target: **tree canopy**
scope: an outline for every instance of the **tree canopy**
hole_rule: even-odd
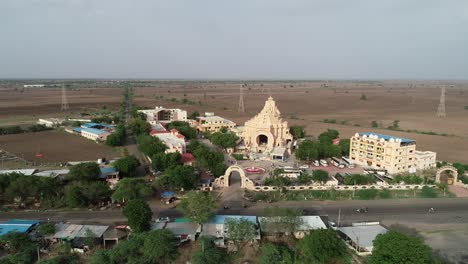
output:
[[[328,181],[329,175],[327,171],[321,170],[315,170],[314,172],[313,170],[312,178],[314,181],[322,183],[322,184]]]
[[[144,200],[138,199],[134,199],[127,202],[123,209],[123,215],[128,219],[128,223],[132,231],[139,233],[139,232],[148,231],[150,228],[150,222],[152,218],[152,212],[150,208]]]
[[[336,232],[332,229],[317,229],[319,230],[314,230],[310,233],[306,235],[303,239],[299,241],[297,245],[297,249],[301,257],[301,259],[307,263],[329,263],[333,260],[337,260],[341,259],[346,256],[346,246],[342,240],[337,236]]]
[[[177,208],[184,216],[188,218],[193,222],[197,223],[201,223],[207,221],[213,214],[214,210],[217,206],[216,201],[212,193],[208,192],[194,191],[190,191],[183,197],[180,203]]]
[[[256,235],[256,229],[255,224],[244,218],[237,219],[231,218],[225,219],[225,227],[227,231],[226,237],[234,242],[238,244],[254,240]]]
[[[141,134],[136,137],[136,142],[138,146],[138,150],[150,157],[158,153],[164,153],[167,147],[166,146],[159,138],[151,136],[147,134]]]
[[[431,250],[421,239],[409,236],[399,232],[391,230],[384,234],[379,234],[373,242],[373,251],[368,260],[368,264],[389,264],[393,263],[410,264],[416,264],[431,263],[431,255],[430,257]]]
[[[152,195],[152,191],[151,187],[147,185],[144,179],[140,179],[124,178],[117,183],[116,188],[112,196],[112,200],[117,201],[127,201],[133,199],[144,199]]]
[[[169,130],[172,129],[176,129],[189,140],[192,139],[196,139],[196,136],[197,134],[195,129],[191,127],[189,123],[188,122],[180,121],[174,121],[166,125]]]
[[[138,160],[138,159],[131,155],[128,155],[124,157],[119,159],[113,163],[113,166],[122,174],[131,177],[136,176],[136,170],[137,168],[140,164]]]
[[[300,160],[309,161],[317,159],[319,155],[317,143],[313,141],[309,140],[304,140],[298,147],[296,151],[295,152],[295,156]]]
[[[269,230],[285,231],[290,232],[294,232],[304,223],[301,217],[302,212],[296,209],[290,208],[281,208],[274,206],[276,207],[268,207],[263,210],[262,215],[267,218],[260,220],[263,221],[262,225],[268,226]]]
[[[151,157],[152,163],[151,165],[154,170],[164,172],[166,169],[179,165],[179,162],[180,156],[179,152],[175,152],[173,153],[158,153],[154,155]]]
[[[88,162],[86,163],[82,163],[75,165],[71,167],[67,177],[67,179],[75,181],[89,181],[98,180],[100,173],[100,169],[98,164],[94,162]]]
[[[297,139],[305,137],[305,131],[303,126],[302,126],[295,125],[290,127],[290,134],[295,138],[293,139]]]
[[[226,133],[220,132],[216,132],[212,134],[211,134],[209,138],[211,142],[215,145],[220,147],[224,149],[233,148],[235,148],[237,144],[236,144],[239,139],[239,137],[233,133],[229,132],[224,132]]]
[[[193,254],[191,260],[193,264],[217,264],[226,263],[227,255],[225,251],[216,247],[214,244],[212,239],[208,237],[200,237],[198,240],[198,248]]]
[[[177,165],[166,169],[163,176],[158,178],[157,183],[161,186],[165,186],[172,189],[182,189],[188,190],[192,189],[197,186],[198,178],[195,170],[192,166],[184,165]]]
[[[151,129],[151,125],[144,120],[143,120],[139,118],[134,118],[132,119],[131,119],[128,125],[129,129],[131,130],[134,135],[147,134],[149,133]]]
[[[260,246],[260,255],[258,259],[258,264],[291,264],[295,263],[294,258],[294,253],[286,246],[269,243],[265,243]]]
[[[224,174],[227,167],[224,163],[224,154],[221,152],[211,150],[201,142],[195,140],[191,140],[188,146],[188,150],[193,154],[196,159],[196,166],[203,169],[208,169],[212,172],[215,177],[217,177]]]

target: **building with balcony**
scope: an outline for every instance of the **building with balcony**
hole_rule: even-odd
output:
[[[416,141],[408,139],[366,132],[364,133],[357,133],[350,139],[350,157],[351,161],[364,167],[379,169],[385,169],[390,174],[394,174],[406,172],[414,173],[418,170],[429,168],[435,166],[436,153],[428,151],[422,152],[416,150]]]
[[[187,113],[185,110],[177,109],[168,109],[161,106],[157,106],[153,109],[138,110],[137,112],[145,114],[147,118],[147,122],[151,124],[152,125],[154,125],[158,123],[169,123],[175,121],[182,121],[186,122],[187,120]]]
[[[204,116],[197,117],[197,122],[196,127],[197,131],[202,132],[216,132],[223,128],[230,129],[234,128],[237,125],[233,121],[217,116],[212,112],[206,112]]]

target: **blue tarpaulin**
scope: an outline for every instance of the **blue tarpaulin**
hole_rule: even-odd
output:
[[[167,192],[162,192],[160,196],[162,197],[160,198],[168,198],[175,197],[175,193],[174,192],[166,191]]]

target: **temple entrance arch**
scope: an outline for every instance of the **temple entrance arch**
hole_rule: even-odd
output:
[[[251,180],[247,178],[244,170],[241,166],[237,165],[232,165],[226,170],[224,175],[219,177],[220,178],[215,179],[215,184],[219,186],[228,187],[230,186],[230,179],[232,172],[236,172],[239,173],[240,177],[240,187],[243,188],[253,188],[254,184]]]
[[[269,144],[268,143],[268,136],[267,136],[263,134],[259,134],[257,137],[257,144],[260,146]]]
[[[444,166],[438,169],[436,173],[436,183],[447,183],[448,185],[452,185],[457,183],[458,177],[458,171],[455,167],[447,165],[448,166]]]

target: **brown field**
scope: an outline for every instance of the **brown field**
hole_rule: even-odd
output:
[[[183,108],[190,112],[194,110],[201,112],[210,111],[231,119],[241,125],[261,109],[265,100],[270,94],[274,97],[285,120],[292,124],[304,125],[308,134],[314,136],[329,128],[338,129],[343,137],[348,137],[356,132],[371,131],[414,139],[418,142],[418,149],[437,151],[439,160],[456,161],[468,163],[468,111],[463,108],[468,105],[468,82],[447,82],[446,105],[447,118],[435,118],[440,94],[439,83],[427,81],[369,81],[365,82],[351,81],[330,82],[324,87],[325,82],[262,82],[248,83],[244,90],[244,100],[246,113],[238,113],[239,91],[240,83],[230,82],[191,83],[163,82],[155,82],[144,85],[149,87],[135,87],[134,104],[150,107],[158,105]],[[116,108],[120,101],[121,90],[117,88],[81,88],[67,92],[71,110],[64,113],[60,112],[61,89],[29,89],[22,93],[12,88],[0,88],[0,125],[18,122],[29,122],[43,116],[75,116],[84,111],[96,110],[105,105],[109,108]],[[399,120],[400,128],[406,130],[417,130],[427,132],[445,133],[454,136],[438,136],[392,131],[385,129],[373,129],[370,124],[374,119],[383,127],[387,127],[394,120]],[[338,124],[328,124],[320,122],[324,119],[336,119]],[[179,101],[185,98],[196,104],[184,104]],[[362,94],[366,94],[367,100],[359,100]],[[179,102],[173,103],[170,98],[177,98]]]
[[[121,155],[108,146],[98,144],[94,142],[77,135],[74,135],[59,131],[43,131],[41,132],[0,136],[0,148],[15,154],[20,158],[37,163],[54,163],[72,161],[81,161],[96,160],[102,158],[112,159]],[[43,158],[35,157],[39,152],[43,154]]]

